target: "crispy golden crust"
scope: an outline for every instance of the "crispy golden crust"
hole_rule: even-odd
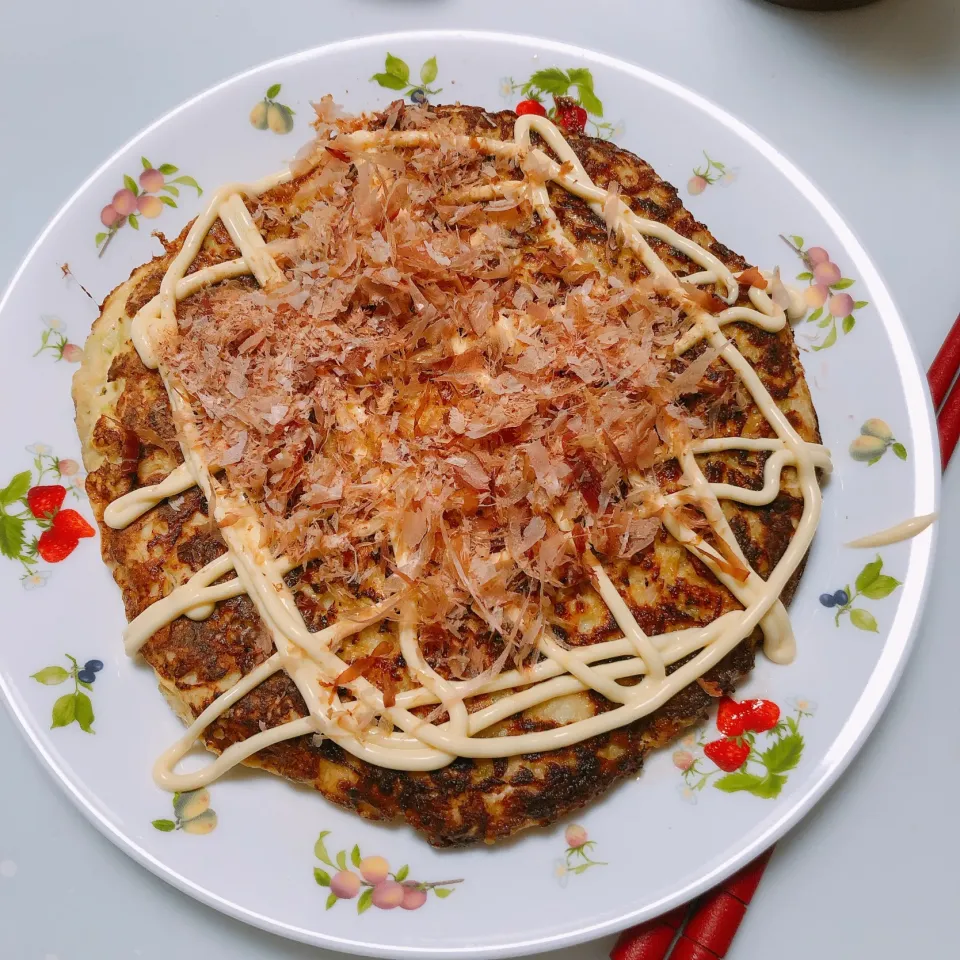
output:
[[[407,773],[378,768],[348,755],[333,743],[302,737],[267,748],[246,762],[315,788],[330,800],[371,819],[405,819],[437,847],[497,840],[530,826],[550,824],[576,810],[640,768],[646,753],[704,718],[714,696],[728,692],[751,670],[760,634],[756,631],[699,682],[689,685],[655,713],[631,725],[554,752],[490,761],[460,759],[435,773]],[[156,293],[165,268],[183,241],[186,231],[159,257],[139,269],[108,298],[88,342],[73,390],[88,476],[87,487],[101,530],[103,556],[122,591],[128,618],[132,618],[225,550],[206,518],[206,503],[196,489],[159,506],[124,531],[112,531],[101,522],[105,505],[132,488],[160,480],[181,460],[166,394],[158,375],[144,367],[129,341],[129,318]],[[172,707],[187,721],[270,655],[273,646],[250,599],[243,596],[222,603],[207,621],[195,622],[183,617],[157,632],[142,649]],[[644,630],[654,634],[706,623],[740,606],[707,569],[664,533],[630,561],[607,566]],[[719,242],[684,209],[674,188],[660,179],[645,162],[607,142],[574,136],[569,139],[595,183],[619,182],[633,209],[699,242],[736,271],[747,263]],[[727,330],[805,440],[819,440],[817,422],[790,329],[775,335],[742,324]],[[789,470],[776,501],[759,509],[724,502],[724,509],[749,561],[762,577],[768,575],[789,544],[803,505]],[[307,712],[296,686],[282,672],[263,683],[208,729],[204,742],[213,752]],[[591,588],[579,586],[556,598],[555,611],[569,644],[590,644],[619,634],[610,613]],[[611,704],[595,693],[559,698],[495,726],[489,736],[538,730],[609,709]],[[623,256],[608,250],[606,228],[581,201],[554,187],[551,200],[567,232],[600,259]],[[307,625],[316,630],[336,618],[336,603],[307,566],[287,576]],[[763,454],[734,451],[703,462],[708,479],[757,488],[762,485]],[[471,106],[436,108],[465,132],[510,138],[515,117],[511,112],[492,114]],[[713,412],[715,434],[769,435],[769,427],[756,410],[732,411]],[[238,254],[218,220],[192,270]],[[370,652],[391,624],[365,629],[340,655],[347,661]],[[654,241],[658,255],[678,274],[692,272],[694,266],[675,250]],[[271,191],[269,204],[291,212],[299,181]],[[384,666],[400,689],[410,686],[400,656]],[[267,223],[268,240],[287,233],[288,223]],[[678,478],[675,463],[660,470],[665,485]],[[706,408],[706,397],[692,397],[692,413]],[[788,601],[799,578],[799,570],[783,596]],[[729,373],[721,368],[710,374],[720,380]]]

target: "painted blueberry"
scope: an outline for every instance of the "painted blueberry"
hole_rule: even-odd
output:
[[[822,605],[829,608],[837,605],[837,600],[835,594],[825,593],[820,595],[819,600]]]
[[[419,87],[413,89],[409,94],[411,101],[417,104],[423,104],[427,102],[427,97],[424,89]]]
[[[102,661],[94,659],[95,660],[88,660],[84,665],[84,670],[96,673],[102,670],[104,666]]]
[[[845,590],[839,590],[834,593],[833,598],[836,605],[843,606],[849,602],[849,596]]]
[[[77,676],[79,680],[85,683],[92,683],[96,680],[96,675],[92,670],[83,669],[78,672]]]

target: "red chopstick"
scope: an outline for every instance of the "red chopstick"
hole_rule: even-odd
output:
[[[668,960],[718,960],[726,955],[773,852],[772,848],[695,903],[692,908],[684,906],[623,932],[611,952],[611,960],[664,960],[680,929],[680,933]],[[960,316],[959,314],[928,371],[928,379],[937,420],[941,451],[942,470],[946,467],[960,439],[960,387],[955,383],[960,366]]]

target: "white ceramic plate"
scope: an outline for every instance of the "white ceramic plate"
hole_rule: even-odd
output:
[[[394,957],[515,956],[595,937],[649,918],[713,885],[768,846],[804,814],[846,766],[882,711],[904,663],[927,589],[934,531],[878,552],[847,549],[843,542],[937,508],[939,471],[926,386],[902,322],[873,264],[831,205],[789,161],[747,127],[694,93],[630,64],[559,43],[490,34],[426,32],[374,37],[324,47],[257,68],[200,95],[146,129],[91,176],[38,239],[0,305],[4,345],[0,365],[5,426],[0,454],[0,508],[0,600],[7,624],[0,652],[0,683],[15,717],[57,780],[98,828],[155,873],[219,910],[286,936],[349,952]],[[41,531],[21,497],[33,485],[63,485],[69,507],[91,517],[83,494],[69,390],[73,363],[103,297],[137,265],[160,251],[150,229],[175,235],[200,207],[196,188],[255,178],[282,165],[309,136],[310,101],[329,91],[350,110],[382,107],[397,95],[420,96],[422,70],[433,102],[458,100],[494,108],[515,105],[529,79],[547,94],[565,87],[589,109],[592,127],[648,159],[719,238],[761,266],[781,265],[787,280],[808,269],[779,235],[838,265],[828,310],[796,331],[825,442],[834,451],[835,473],[826,488],[823,520],[791,611],[800,650],[794,665],[779,668],[761,659],[743,695],[770,699],[782,709],[783,726],[758,735],[750,757],[731,780],[704,755],[703,744],[722,737],[713,723],[649,761],[639,781],[626,783],[570,821],[492,848],[438,853],[406,828],[375,826],[270,776],[238,772],[210,788],[217,828],[199,836],[198,800],[179,818],[149,775],[153,758],[181,732],[146,667],[125,657],[119,640],[124,618],[119,595],[90,538],[56,563],[31,557],[31,544]],[[381,855],[411,880],[441,883],[418,911],[365,909],[360,899],[326,905],[329,890],[315,882],[314,868],[330,873],[314,846],[322,830],[328,858]],[[155,168],[139,214],[111,233],[100,224],[101,210],[130,177],[137,181],[148,163]],[[888,423],[893,440],[873,439],[877,463],[857,462],[848,449],[871,417]],[[105,664],[85,688],[66,655]],[[820,595],[849,590],[850,603],[825,607]]]

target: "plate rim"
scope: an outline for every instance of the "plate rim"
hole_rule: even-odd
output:
[[[0,672],[0,697],[50,776],[86,818],[119,849],[176,889],[227,915],[281,937],[363,956],[402,958],[515,957],[580,944],[644,921],[689,901],[723,880],[772,845],[809,813],[852,762],[884,712],[900,680],[921,625],[935,557],[938,523],[913,540],[897,612],[879,657],[849,715],[820,761],[820,772],[764,832],[738,848],[715,867],[672,894],[636,910],[563,933],[497,945],[456,947],[396,946],[324,934],[275,919],[220,896],[157,859],[107,819],[86,797],[39,738]],[[224,89],[257,74],[331,54],[390,43],[457,40],[508,45],[575,57],[618,70],[676,97],[708,114],[762,155],[802,194],[837,236],[873,296],[873,303],[890,341],[905,396],[915,452],[915,513],[939,512],[941,482],[938,469],[935,418],[929,391],[912,338],[891,294],[863,244],[826,195],[796,164],[752,127],[710,99],[679,82],[621,58],[567,42],[530,35],[467,29],[425,29],[361,35],[310,47],[237,72],[179,103],[128,139],[86,177],[34,240],[0,297],[0,315],[44,242],[72,207],[110,166],[166,122]]]

